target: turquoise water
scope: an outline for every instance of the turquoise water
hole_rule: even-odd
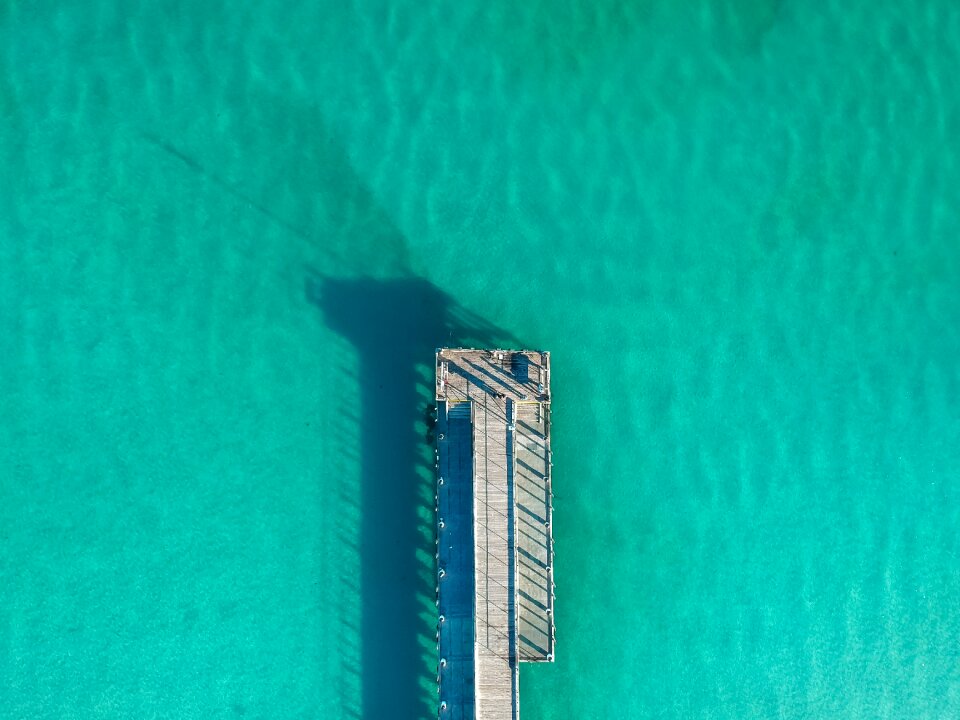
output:
[[[435,345],[520,343],[553,351],[557,663],[521,669],[523,718],[952,718],[960,714],[960,298],[960,92],[960,6],[952,0],[807,3],[759,0],[503,2],[90,2],[5,2],[0,9],[0,692],[0,718],[428,718],[434,716],[433,495],[424,417]]]

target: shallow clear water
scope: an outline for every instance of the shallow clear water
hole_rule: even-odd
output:
[[[121,3],[6,2],[0,10],[0,671],[2,718],[406,718],[434,716],[433,495],[424,417],[433,347],[456,343],[523,344],[553,351],[558,662],[521,671],[523,718],[945,718],[960,715],[960,363],[960,170],[956,140],[960,133],[960,7],[953,0],[804,3],[758,0],[399,3],[205,2]]]

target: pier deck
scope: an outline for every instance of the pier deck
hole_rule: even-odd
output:
[[[517,720],[519,712],[518,661],[552,661],[554,640],[549,425],[549,353],[442,349],[436,356],[439,593],[439,669],[440,717],[473,720]]]

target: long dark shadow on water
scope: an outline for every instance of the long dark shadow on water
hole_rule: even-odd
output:
[[[204,191],[224,194],[229,212],[245,212],[264,225],[264,243],[295,239],[326,274],[307,273],[306,298],[322,312],[325,319],[357,352],[317,358],[318,371],[337,378],[338,392],[325,402],[336,415],[335,428],[326,427],[340,445],[327,472],[339,476],[336,505],[342,515],[335,539],[347,556],[359,558],[359,568],[351,562],[329,581],[343,591],[330,611],[340,615],[339,676],[319,678],[320,682],[339,684],[343,717],[370,719],[436,718],[436,628],[434,546],[434,470],[427,407],[433,396],[433,351],[439,345],[512,344],[509,336],[475,316],[428,282],[409,275],[410,260],[407,240],[362,173],[352,162],[349,145],[318,100],[298,99],[261,83],[238,78],[244,93],[228,102],[216,83],[188,128],[158,119],[154,126],[133,129],[137,139],[168,165],[164,169],[173,180],[197,182]],[[367,273],[394,277],[389,280],[369,280]],[[218,122],[223,112],[230,122]]]
[[[426,431],[425,411],[434,398],[433,357],[437,346],[502,346],[516,344],[516,339],[470,312],[426,280],[414,277],[380,280],[365,278],[339,279],[310,274],[306,281],[306,298],[322,311],[326,323],[356,347],[358,358],[357,436],[343,441],[357,447],[361,465],[358,493],[361,517],[359,534],[361,614],[361,717],[365,720],[435,718],[436,640],[435,612],[434,477],[432,442]]]

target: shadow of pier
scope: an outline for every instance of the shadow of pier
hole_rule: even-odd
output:
[[[411,276],[385,280],[366,278],[333,278],[311,273],[305,281],[306,298],[320,309],[327,324],[356,348],[356,437],[345,437],[346,451],[359,455],[360,475],[355,489],[360,513],[358,578],[361,598],[360,637],[360,716],[362,720],[436,718],[436,588],[433,448],[425,411],[434,400],[434,350],[440,346],[505,346],[518,344],[515,338],[460,306],[456,300],[424,279]]]

